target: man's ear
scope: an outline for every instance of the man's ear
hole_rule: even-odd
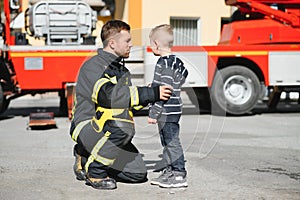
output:
[[[112,49],[115,49],[115,41],[112,39],[111,38],[108,42],[108,46]]]

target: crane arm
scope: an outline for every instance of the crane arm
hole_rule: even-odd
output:
[[[298,0],[280,0],[276,1],[266,0],[225,0],[225,5],[235,6],[249,10],[251,12],[258,12],[270,17],[270,18],[278,20],[284,23],[289,24],[294,27],[300,27],[300,17],[293,13],[289,13],[271,8],[270,5],[275,3],[283,5],[287,4],[292,5],[299,5],[300,1]]]

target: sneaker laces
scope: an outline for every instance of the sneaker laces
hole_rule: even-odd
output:
[[[165,168],[162,172],[161,176],[164,176],[168,175],[169,177],[169,174],[172,174],[172,170],[171,166],[169,166]]]

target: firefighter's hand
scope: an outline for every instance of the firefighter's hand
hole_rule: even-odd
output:
[[[148,117],[148,124],[156,124],[157,122],[157,120],[155,119],[151,119],[153,118]]]
[[[170,86],[162,86],[158,87],[160,88],[160,99],[163,100],[168,100],[170,97],[172,93],[172,89],[174,89]]]

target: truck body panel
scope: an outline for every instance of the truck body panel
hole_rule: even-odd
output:
[[[92,46],[84,48],[72,47],[73,46],[67,47],[53,47],[49,48],[17,46],[12,46],[10,53],[10,56],[14,64],[15,71],[18,75],[18,79],[19,85],[23,90],[47,90],[64,89],[64,83],[72,82],[76,81],[78,71],[80,67],[87,58],[93,55],[95,55],[96,47]]]

